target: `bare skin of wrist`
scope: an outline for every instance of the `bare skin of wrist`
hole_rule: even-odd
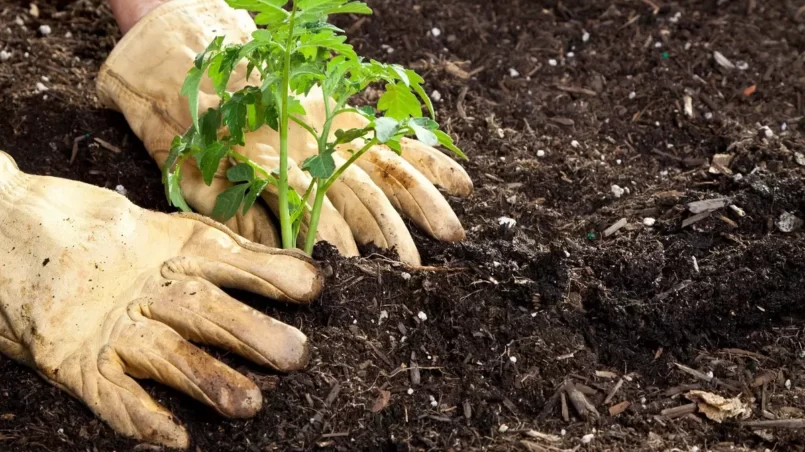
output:
[[[171,0],[108,0],[114,16],[121,30],[121,33],[124,34],[130,29],[143,17],[149,12],[158,6]]]

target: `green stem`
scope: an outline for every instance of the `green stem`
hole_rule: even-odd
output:
[[[363,148],[356,152],[340,167],[319,187],[319,191],[323,191],[326,192],[329,188],[343,173],[351,165],[366,152],[372,147],[378,144],[377,138],[373,138],[372,140],[365,144]]]
[[[316,238],[319,220],[326,190],[320,186],[320,179],[316,178],[315,182],[317,186],[317,190],[312,211],[306,238],[304,251],[309,255],[312,254],[313,248],[316,242]],[[313,187],[313,181],[310,186]]]
[[[290,74],[290,62],[294,33],[294,25],[297,9],[296,0],[294,0],[292,11],[290,15],[288,37],[284,54],[284,61],[282,72],[280,127],[280,154],[278,190],[279,213],[283,248],[295,248],[295,240],[293,234],[288,201],[288,130],[289,126],[288,105]]]
[[[263,179],[265,179],[272,183],[276,184],[277,182],[275,178],[263,168],[259,165],[255,163],[247,157],[237,152],[230,149],[228,154],[237,161],[248,165],[256,172],[254,173],[261,175]]]
[[[315,129],[314,128],[310,126],[302,120],[296,117],[291,117],[290,120],[291,120],[309,132],[317,141],[318,142],[319,141],[319,137],[316,133]]]

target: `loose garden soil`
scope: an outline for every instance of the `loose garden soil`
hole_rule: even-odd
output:
[[[325,293],[309,308],[283,306],[245,294],[236,295],[310,335],[315,356],[306,371],[288,375],[272,373],[215,350],[210,351],[255,380],[264,389],[265,407],[255,419],[226,421],[201,404],[149,381],[142,384],[187,426],[197,451],[330,450],[674,450],[804,450],[805,427],[752,429],[746,421],[803,419],[805,400],[805,232],[779,224],[784,213],[805,220],[805,111],[805,3],[801,0],[591,1],[374,0],[375,16],[338,18],[361,55],[416,67],[442,99],[437,106],[440,121],[471,157],[466,166],[477,187],[469,199],[449,199],[468,231],[465,242],[445,245],[415,232],[427,272],[397,266],[390,255],[368,250],[364,259],[343,260],[321,245],[317,256],[333,270]],[[106,5],[100,0],[40,2],[34,16],[27,2],[0,0],[0,49],[12,54],[0,64],[0,145],[29,173],[69,178],[112,189],[121,185],[135,204],[168,212],[158,171],[120,114],[99,107],[94,89],[96,72],[120,35]],[[0,449],[62,451],[157,450],[153,446],[120,437],[77,402],[16,362],[0,357]],[[728,397],[740,396],[751,412],[717,423],[698,413],[674,416],[662,411],[691,403],[683,396],[694,387]],[[728,197],[728,205],[696,218],[688,203]],[[621,228],[606,236],[603,232],[623,219]],[[511,228],[500,223],[501,216],[517,220]]]

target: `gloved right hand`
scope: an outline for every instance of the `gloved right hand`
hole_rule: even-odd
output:
[[[187,99],[180,95],[181,85],[195,58],[215,37],[224,35],[227,43],[245,43],[256,27],[248,13],[229,7],[224,0],[172,0],[156,8],[138,22],[117,45],[101,69],[98,78],[98,93],[103,104],[123,112],[133,130],[160,166],[165,162],[173,137],[184,133],[191,125]],[[380,146],[368,152],[331,187],[320,218],[317,240],[327,240],[347,256],[358,255],[357,244],[373,243],[381,247],[396,247],[402,261],[415,266],[421,262],[412,238],[396,207],[427,233],[439,240],[452,241],[464,239],[464,231],[457,217],[435,186],[439,185],[452,194],[467,195],[472,191],[472,183],[464,170],[454,161],[439,151],[409,139],[404,145],[402,157]],[[229,164],[223,164],[211,187],[205,185],[194,163],[188,160],[183,168],[183,191],[190,205],[201,214],[211,214],[218,194],[232,185],[224,176]],[[278,167],[278,134],[266,126],[246,136],[246,147],[237,150],[270,172]],[[244,215],[238,215],[227,223],[230,228],[251,240],[274,246],[279,242],[267,212],[257,206]],[[289,156],[299,162],[316,150],[306,133],[295,133],[292,129]],[[203,80],[199,101],[199,112],[218,106],[218,99],[210,80]],[[310,120],[323,115],[324,98],[315,90],[303,100]],[[250,84],[260,84],[256,74],[246,80],[246,65],[243,61],[230,79],[230,92]],[[296,165],[289,167],[289,183],[301,196],[311,180]],[[277,211],[276,187],[269,186],[263,197],[269,207]],[[361,118],[340,118],[348,123]]]
[[[262,394],[253,382],[193,345],[188,340],[225,348],[259,364],[284,371],[300,369],[310,360],[307,339],[301,332],[231,298],[216,286],[235,288],[294,303],[308,303],[320,294],[323,280],[314,263],[298,250],[274,250],[248,241],[206,217],[194,214],[169,215],[140,209],[116,192],[64,179],[26,175],[18,170],[11,157],[0,151],[0,353],[33,368],[48,381],[84,402],[94,413],[121,434],[174,447],[187,447],[190,441],[184,428],[131,378],[151,378],[190,395],[228,418],[252,417],[262,406]]]

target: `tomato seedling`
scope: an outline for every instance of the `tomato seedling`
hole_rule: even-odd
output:
[[[295,248],[303,216],[310,214],[304,251],[312,252],[325,193],[345,170],[373,146],[384,145],[398,153],[402,153],[401,138],[411,136],[430,146],[442,145],[463,158],[467,158],[448,135],[439,129],[431,101],[422,86],[424,80],[415,72],[400,66],[361,58],[347,41],[343,31],[327,22],[331,13],[372,14],[371,9],[363,2],[346,0],[287,0],[227,0],[230,6],[255,13],[255,23],[263,27],[252,33],[250,42],[224,45],[225,36],[218,36],[198,55],[184,82],[181,93],[188,98],[192,124],[185,134],[174,139],[162,174],[170,204],[189,212],[180,187],[182,163],[191,157],[195,160],[206,184],[210,185],[223,159],[230,159],[234,165],[225,174],[234,185],[218,196],[212,215],[218,221],[227,221],[239,211],[247,212],[269,184],[277,186],[279,218],[283,248]],[[288,186],[289,125],[291,121],[303,128],[315,141],[318,152],[301,163],[300,168],[309,173],[312,182],[302,196]],[[246,145],[246,133],[266,126],[280,133],[279,171],[268,171],[233,148]],[[318,128],[306,121],[307,113],[301,101],[315,88],[323,94],[324,121]],[[354,108],[346,103],[372,83],[384,83],[384,92],[374,106]],[[199,114],[199,88],[206,73],[220,99],[218,107]],[[247,80],[256,72],[261,82],[230,93],[228,86],[232,74],[243,69],[244,59]],[[333,130],[334,119],[343,114],[355,114],[365,118],[365,127]],[[332,155],[346,143],[352,155],[338,167]],[[423,116],[423,104],[430,116]]]

